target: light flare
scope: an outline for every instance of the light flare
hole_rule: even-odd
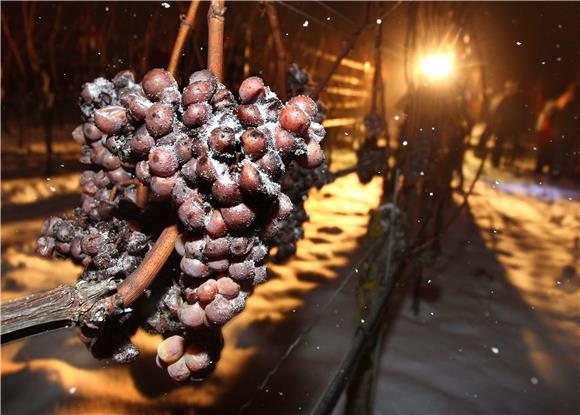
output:
[[[448,77],[452,74],[453,70],[454,62],[455,58],[454,54],[432,54],[424,57],[420,62],[420,69],[422,73],[426,76],[430,78],[435,78],[439,79]]]

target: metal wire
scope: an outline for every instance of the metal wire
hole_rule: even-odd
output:
[[[330,29],[336,32],[335,28],[331,25],[306,12],[301,10],[296,7],[289,4],[289,2],[281,1],[277,1],[277,3],[286,8],[298,14],[308,18],[308,19],[313,21]]]
[[[379,289],[378,297],[366,318],[366,322],[357,329],[350,348],[318,401],[312,413],[316,415],[327,415],[332,413],[343,391],[348,384],[352,375],[358,364],[369,341],[373,340],[377,341],[377,334],[382,324],[395,283],[402,267],[392,274],[391,269],[395,246],[395,226],[394,226],[398,193],[399,169],[395,174],[393,198],[388,236],[387,253],[385,261],[385,273]]]
[[[317,1],[314,3],[316,3],[328,11],[329,11],[342,19],[352,25],[357,25],[357,23],[353,20],[328,5],[321,1]]]
[[[320,310],[320,312],[313,317],[308,325],[296,338],[288,347],[283,355],[277,363],[268,373],[248,401],[245,402],[240,408],[237,414],[242,414],[251,404],[254,400],[258,392],[264,389],[268,383],[281,367],[283,362],[287,359],[292,352],[301,342],[307,334],[311,331],[315,324],[332,304],[338,295],[354,277],[358,275],[357,271],[371,254],[375,253],[384,243],[388,238],[388,234],[376,240],[364,254],[360,260],[352,267],[350,272],[344,279]]]

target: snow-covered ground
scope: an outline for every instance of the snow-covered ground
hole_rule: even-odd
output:
[[[466,210],[446,233],[443,256],[424,276],[419,314],[414,315],[410,303],[411,284],[405,282],[393,299],[385,338],[377,396],[376,414],[568,414],[579,413],[579,365],[580,279],[578,275],[579,225],[578,194],[571,189],[536,193],[537,183],[524,178],[511,185],[511,177],[491,172],[477,185]],[[94,360],[70,330],[63,330],[2,346],[2,411],[6,414],[150,414],[180,413],[233,414],[246,402],[250,414],[284,414],[309,413],[339,364],[361,319],[355,294],[360,263],[365,252],[358,240],[365,235],[369,210],[378,205],[381,186],[380,178],[362,187],[353,173],[312,194],[306,205],[312,219],[306,226],[306,239],[300,243],[297,257],[284,266],[272,266],[271,280],[257,289],[244,312],[234,319],[224,331],[226,345],[215,373],[203,385],[180,387],[168,381],[152,362],[159,338],[139,332],[135,338],[143,356],[131,366],[117,366]],[[3,182],[2,267],[2,300],[73,281],[78,269],[69,263],[41,260],[32,255],[33,243],[43,216],[65,210],[76,204],[74,174],[36,180],[18,179]],[[348,278],[352,280],[334,297],[337,287]],[[256,389],[272,371],[272,377],[261,390]],[[284,361],[279,360],[291,345],[295,345]],[[49,188],[58,184],[58,193]]]
[[[578,274],[579,246],[579,204],[567,196],[546,201],[541,200],[542,192],[532,192],[532,196],[508,193],[494,181],[478,183],[475,194],[470,198],[470,210],[447,232],[444,254],[436,268],[425,279],[423,301],[418,315],[414,315],[409,296],[402,301],[384,344],[377,395],[377,414],[576,414],[580,412],[580,278]]]

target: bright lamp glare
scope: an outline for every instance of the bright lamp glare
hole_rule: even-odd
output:
[[[420,64],[420,68],[423,74],[431,78],[443,78],[448,76],[451,74],[453,65],[453,56],[444,54],[436,54],[427,56],[421,60]]]

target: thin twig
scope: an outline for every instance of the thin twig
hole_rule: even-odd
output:
[[[173,48],[172,53],[168,67],[168,71],[174,76],[178,65],[186,38],[188,33],[190,29],[193,25],[199,4],[201,0],[191,0],[189,8],[187,14],[184,18],[181,16],[181,22],[179,31]]]
[[[9,47],[13,54],[19,70],[22,75],[25,71],[24,63],[19,50],[13,37],[9,27],[8,20],[2,12],[1,17],[2,26],[2,30]]]

